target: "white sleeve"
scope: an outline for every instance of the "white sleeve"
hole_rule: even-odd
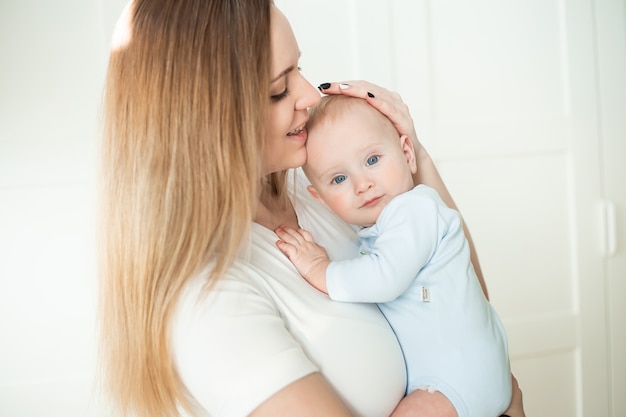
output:
[[[326,273],[327,287],[330,298],[337,301],[352,302],[385,303],[395,299],[405,292],[414,280],[423,266],[427,263],[434,253],[438,244],[439,228],[438,204],[431,196],[413,191],[395,197],[382,212],[376,227],[381,233],[376,239],[373,250],[366,254],[347,260],[329,263]]]
[[[229,417],[245,417],[272,395],[295,380],[318,370],[285,327],[285,323],[269,297],[264,294],[262,289],[244,279],[225,276],[210,292],[198,298],[203,291],[198,283],[182,296],[174,322],[172,338],[176,368],[195,400],[212,416]]]

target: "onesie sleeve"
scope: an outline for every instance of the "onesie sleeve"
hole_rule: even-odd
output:
[[[272,395],[292,382],[318,370],[304,352],[302,348],[285,327],[285,323],[270,299],[263,293],[263,289],[242,279],[225,276],[221,279],[216,286],[206,293],[198,283],[183,294],[174,322],[172,338],[176,368],[187,388],[198,403],[211,415],[226,417],[245,417]]]
[[[352,302],[384,303],[396,299],[409,287],[422,267],[427,263],[434,253],[439,241],[439,204],[428,194],[415,189],[395,198],[385,207],[379,218],[377,224],[373,226],[376,235],[373,245],[368,252],[354,258],[330,263],[326,273],[328,293],[330,298],[337,301]]]

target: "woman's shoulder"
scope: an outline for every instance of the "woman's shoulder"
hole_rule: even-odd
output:
[[[187,285],[182,294],[174,317],[171,336],[173,355],[177,372],[197,406],[205,410],[207,415],[234,416],[245,416],[272,394],[295,380],[319,369],[306,355],[299,344],[287,331],[276,302],[258,279],[253,278],[254,269],[243,265],[238,261],[219,281],[208,287],[206,283],[206,274],[200,274]]]

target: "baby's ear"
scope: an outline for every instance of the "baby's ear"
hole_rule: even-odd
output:
[[[417,172],[416,157],[413,143],[410,138],[406,135],[400,135],[400,144],[410,169],[411,173],[414,174]]]
[[[308,184],[307,189],[312,196],[314,198],[318,201],[325,205],[327,205],[326,204],[319,194],[317,190],[315,189],[313,185],[309,185]]]

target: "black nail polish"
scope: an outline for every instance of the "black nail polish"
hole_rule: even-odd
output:
[[[331,84],[329,83],[323,83],[318,86],[318,89],[322,90],[330,88]]]
[[[373,98],[375,98],[375,95],[370,92],[367,93],[368,97]]]

